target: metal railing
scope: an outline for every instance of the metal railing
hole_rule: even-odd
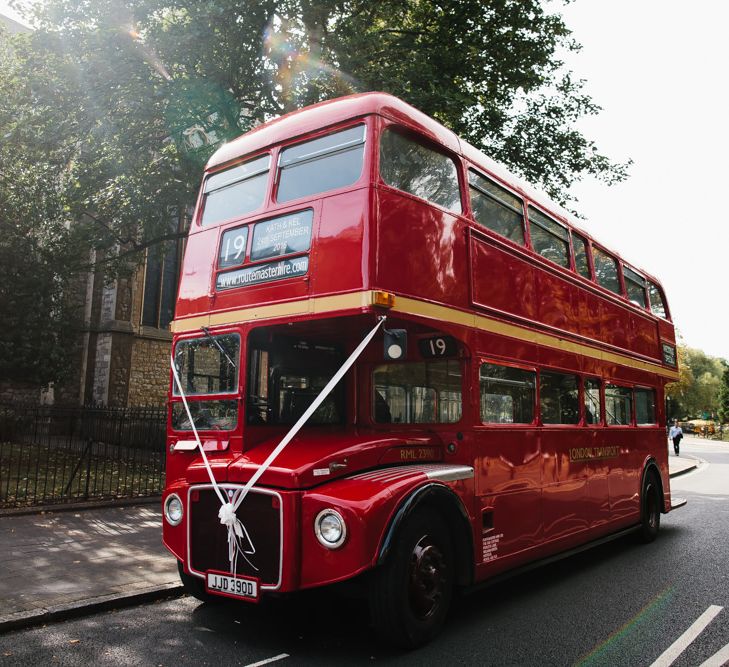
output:
[[[0,508],[55,504],[91,500],[130,498],[160,494],[164,485],[166,410],[160,407],[126,408],[36,406],[0,403]]]

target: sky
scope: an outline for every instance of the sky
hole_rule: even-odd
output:
[[[591,179],[573,186],[571,192],[579,201],[572,206],[584,217],[583,226],[598,240],[662,281],[676,327],[687,345],[729,360],[729,206],[723,206],[720,198],[729,184],[729,98],[726,69],[729,64],[729,40],[725,37],[729,18],[729,3],[701,0],[688,3],[671,0],[578,0],[564,7],[554,1],[551,8],[559,10],[582,49],[578,54],[570,54],[566,64],[578,77],[586,80],[585,89],[604,110],[578,125],[585,135],[595,141],[600,151],[616,161],[634,160],[628,181],[608,187]]]
[[[586,82],[585,90],[603,110],[598,116],[581,120],[579,128],[603,153],[615,161],[633,160],[628,181],[609,187],[591,178],[573,186],[571,191],[578,201],[572,205],[584,218],[582,226],[599,241],[622,255],[625,259],[661,279],[674,321],[686,345],[729,360],[729,302],[726,297],[729,272],[729,210],[719,199],[729,180],[729,134],[725,120],[729,115],[726,68],[729,63],[729,42],[725,35],[729,19],[729,3],[712,0],[695,0],[689,4],[675,0],[577,0],[565,6],[558,0],[550,0],[547,8],[561,13],[583,50],[566,56],[566,66]],[[0,0],[0,12],[15,17],[4,0]]]

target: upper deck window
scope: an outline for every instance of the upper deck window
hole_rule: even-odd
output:
[[[633,303],[646,309],[647,305],[645,284],[646,286],[646,280],[641,276],[626,266],[623,269],[627,298]]]
[[[205,197],[201,224],[205,226],[221,221],[239,217],[260,207],[263,203],[270,164],[270,156],[266,155],[226,170],[212,175],[206,179],[204,189]]]
[[[572,237],[574,250],[575,268],[578,274],[589,280],[591,277],[588,256],[588,243],[586,239],[578,234],[573,233]]]
[[[566,268],[570,268],[569,245],[569,238],[567,228],[554,221],[532,207],[529,207],[529,214],[530,232],[533,249],[539,254],[549,260]]]
[[[655,315],[663,318],[667,318],[667,312],[661,290],[657,285],[650,281],[648,281],[648,288],[651,312]]]
[[[278,160],[280,172],[277,197],[277,202],[284,202],[350,185],[358,180],[362,172],[365,141],[365,126],[361,124],[353,127],[283,149]]]
[[[614,257],[594,246],[593,247],[593,260],[595,272],[595,278],[599,285],[617,294],[620,294],[620,285],[618,273],[618,264]]]
[[[469,170],[468,174],[471,203],[475,220],[482,225],[507,238],[520,244],[524,245],[523,212],[522,200],[518,197],[472,170]]]
[[[389,129],[382,134],[380,145],[380,174],[386,184],[432,202],[454,212],[462,212],[456,164],[449,157],[408,138],[398,132]]]

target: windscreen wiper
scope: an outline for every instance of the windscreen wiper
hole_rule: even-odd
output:
[[[231,366],[235,369],[237,369],[237,365],[233,361],[227,352],[216,338],[209,332],[208,328],[203,326],[201,329],[209,341],[211,341],[225,357]]]

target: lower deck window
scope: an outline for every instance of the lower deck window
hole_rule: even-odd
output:
[[[374,420],[378,423],[454,423],[460,420],[462,412],[461,368],[459,362],[451,360],[439,360],[431,362],[420,362],[382,365],[375,368],[373,375],[374,395],[373,406]]]
[[[608,384],[605,387],[605,410],[608,425],[630,425],[632,420],[632,390],[629,388]]]
[[[483,363],[480,369],[480,387],[481,421],[485,423],[517,423],[528,424],[534,421],[534,412],[536,377],[536,372],[488,363]]]
[[[188,406],[193,420],[192,423],[182,402],[176,402],[172,404],[171,422],[173,430],[180,431],[193,431],[193,423],[196,430],[201,431],[211,430],[218,431],[231,431],[237,428],[238,402],[235,400],[211,400],[209,401],[189,401]]]
[[[641,425],[656,424],[655,399],[655,391],[650,389],[635,388],[635,401],[636,423]]]
[[[585,424],[599,424],[601,420],[600,387],[600,381],[591,379],[585,379],[584,384],[584,397],[585,419]]]
[[[540,372],[540,407],[542,424],[578,424],[579,418],[578,383],[577,376],[551,372]]]

